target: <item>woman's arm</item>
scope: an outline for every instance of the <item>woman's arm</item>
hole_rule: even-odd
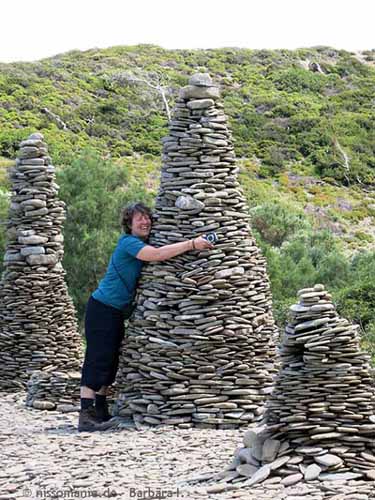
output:
[[[162,261],[167,260],[176,256],[195,249],[198,250],[211,249],[215,247],[202,237],[199,237],[194,239],[163,246],[158,248],[148,245],[141,249],[135,257],[143,261],[150,262]]]

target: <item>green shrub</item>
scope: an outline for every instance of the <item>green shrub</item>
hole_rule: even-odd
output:
[[[280,201],[272,201],[256,207],[251,210],[251,220],[252,226],[259,234],[264,242],[274,246],[278,247],[292,235],[302,229],[310,226],[303,212],[291,206]]]

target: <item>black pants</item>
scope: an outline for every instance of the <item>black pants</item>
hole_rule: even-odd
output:
[[[124,336],[124,312],[110,306],[104,304],[90,297],[87,305],[85,319],[85,335],[87,343],[84,362],[82,367],[81,386],[86,386],[97,392],[103,386],[109,386],[114,382],[118,368],[120,347]]]

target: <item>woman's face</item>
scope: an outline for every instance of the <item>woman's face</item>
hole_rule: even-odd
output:
[[[149,216],[140,212],[135,212],[132,219],[131,230],[131,234],[138,237],[142,239],[147,239],[150,233],[151,229],[151,220]]]

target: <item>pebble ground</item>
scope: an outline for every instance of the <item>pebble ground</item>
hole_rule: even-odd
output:
[[[374,482],[324,483],[299,484],[286,488],[269,480],[259,485],[248,488],[227,484],[215,478],[230,462],[236,447],[241,446],[243,430],[233,430],[177,429],[167,428],[134,430],[110,430],[98,433],[77,433],[77,413],[64,414],[25,408],[25,393],[0,394],[0,447],[1,451],[0,484],[0,500],[57,498],[138,499],[150,500],[166,498],[174,500],[185,498],[190,500],[213,499],[283,500],[375,500],[375,486]]]

